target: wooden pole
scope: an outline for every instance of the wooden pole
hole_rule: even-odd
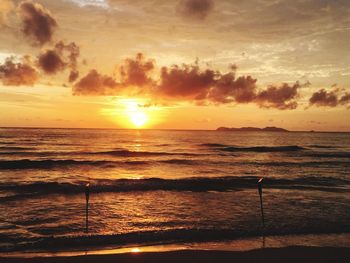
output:
[[[258,182],[258,190],[260,198],[260,202],[261,210],[262,221],[263,229],[265,228],[265,224],[264,213],[263,206],[262,191],[262,184],[263,178],[260,178]]]
[[[90,185],[88,182],[85,187],[85,191],[86,203],[86,223],[85,221],[86,225],[86,233],[88,233],[88,224],[89,208],[89,201],[90,189]]]

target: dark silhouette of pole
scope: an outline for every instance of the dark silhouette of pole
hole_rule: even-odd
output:
[[[88,182],[85,187],[85,191],[86,203],[86,233],[88,233],[88,219],[89,213],[88,215],[89,211],[89,201],[90,189],[90,185]]]
[[[261,210],[262,221],[263,229],[265,228],[265,222],[264,213],[263,206],[262,191],[262,184],[263,178],[260,178],[258,181],[258,190],[260,198],[260,202]]]

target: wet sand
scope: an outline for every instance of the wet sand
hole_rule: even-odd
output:
[[[95,255],[77,256],[25,258],[4,257],[0,257],[0,262],[5,263],[13,263],[17,262],[26,263],[76,263],[80,262],[89,263],[111,262],[136,263],[145,262],[143,263],[160,262],[172,263],[179,262],[183,263],[198,262],[204,263],[215,262],[257,262],[262,263],[267,262],[271,263],[278,262],[289,263],[295,262],[299,263],[304,262],[312,263],[335,262],[350,262],[350,248],[318,247],[287,247],[285,248],[274,248],[260,249],[248,251],[224,251],[202,250],[184,250],[164,252],[153,252],[131,253],[103,255]]]

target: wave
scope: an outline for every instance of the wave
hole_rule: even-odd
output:
[[[153,231],[141,231],[117,234],[100,234],[57,236],[37,237],[22,239],[21,242],[15,242],[19,239],[9,240],[7,236],[0,237],[0,242],[12,243],[12,246],[0,247],[0,252],[7,252],[25,250],[34,250],[43,249],[48,250],[53,249],[55,250],[60,249],[85,248],[89,246],[106,246],[110,245],[117,246],[124,246],[133,244],[146,245],[198,242],[223,241],[254,237],[260,237],[262,230],[260,224],[246,224],[246,227],[238,227],[234,229],[230,228],[181,228]],[[296,227],[283,225],[280,227],[272,226],[268,226],[263,230],[266,236],[305,234],[350,233],[350,226],[342,224],[332,226],[332,228],[327,228],[320,226],[307,224],[303,226],[301,225]]]
[[[228,145],[217,143],[202,143],[204,144],[200,144],[200,146],[209,147],[215,147],[213,148],[222,147],[229,147]]]
[[[343,160],[312,161],[300,162],[277,162],[273,161],[271,162],[227,161],[219,161],[215,160],[211,161],[206,159],[189,159],[173,158],[175,159],[151,160],[86,160],[64,159],[56,159],[33,160],[29,159],[9,160],[0,160],[0,170],[14,170],[37,169],[46,169],[74,167],[75,168],[83,167],[100,168],[108,168],[129,166],[131,167],[152,165],[157,164],[180,165],[186,165],[188,166],[203,165],[240,166],[248,166],[246,165],[261,167],[308,167],[341,166],[345,168],[350,166],[350,162]],[[43,158],[48,154],[42,154]]]
[[[308,145],[308,147],[315,148],[326,149],[339,148],[339,146],[322,145],[318,145],[314,144],[315,145]]]
[[[155,156],[174,155],[178,154],[181,155],[188,155],[188,153],[179,153],[161,152],[157,152],[143,151],[139,151],[119,150],[111,150],[113,151],[109,151],[91,152],[85,152],[86,154],[101,155],[108,155],[124,157],[140,157]]]
[[[257,183],[258,177],[250,176],[242,177],[198,177],[179,179],[166,179],[156,178],[134,179],[120,179],[112,180],[106,179],[90,180],[90,192],[95,193],[120,192],[143,191],[190,191],[194,192],[217,191],[227,191],[253,189],[257,187]],[[73,183],[67,182],[44,182],[20,183],[0,183],[0,191],[10,191],[15,195],[0,198],[1,200],[6,201],[7,199],[24,198],[28,197],[31,193],[32,195],[55,194],[72,194],[83,193],[85,190],[85,182],[77,181]],[[345,189],[350,185],[349,180],[326,177],[303,177],[294,179],[272,178],[266,178],[264,181],[264,188],[275,189],[321,190],[326,191],[338,191],[336,192],[349,191]]]
[[[32,148],[12,147],[2,147],[8,152],[0,152],[0,155],[9,155],[32,156],[38,156],[42,157],[49,156],[65,155],[70,156],[79,155],[83,156],[84,155],[99,155],[117,157],[136,157],[169,156],[179,155],[186,156],[193,156],[204,155],[202,154],[191,153],[179,152],[162,152],[140,151],[119,150],[103,151],[29,151],[31,150],[36,150]],[[1,146],[0,149],[1,151]]]
[[[3,151],[26,151],[35,150],[35,148],[24,147],[12,146],[0,146],[0,150]]]
[[[350,158],[350,152],[311,152],[313,153],[308,153],[307,156],[317,158]]]
[[[0,170],[13,170],[36,169],[42,169],[63,168],[68,166],[71,167],[73,166],[78,167],[83,166],[104,167],[115,167],[127,165],[128,166],[132,166],[151,165],[157,163],[161,163],[177,165],[195,165],[201,163],[198,161],[187,159],[168,159],[156,161],[150,160],[145,161],[139,160],[128,160],[124,161],[116,160],[82,160],[66,159],[56,160],[52,159],[38,160],[22,159],[20,160],[0,160]]]
[[[301,151],[307,149],[300,146],[293,145],[281,146],[257,146],[247,147],[233,146],[217,143],[205,143],[199,145],[212,148],[216,148],[223,151],[234,152],[282,152],[297,151]]]
[[[187,159],[166,159],[168,160],[163,160],[158,162],[169,164],[173,164],[177,165],[175,164],[184,165],[195,165],[200,163],[200,161],[198,161]]]
[[[115,167],[121,165],[133,165],[131,166],[147,165],[153,163],[150,161],[116,161],[98,160],[94,161],[90,160],[75,160],[71,159],[59,160],[54,160],[50,159],[44,160],[35,160],[23,159],[21,160],[8,160],[0,161],[0,169],[7,170],[11,169],[15,170],[30,169],[42,169],[63,168],[69,166],[82,166],[105,167]]]
[[[283,152],[300,151],[305,150],[305,148],[298,146],[293,145],[291,146],[265,146],[245,147],[236,147],[232,146],[223,148],[221,149],[222,151],[233,152]]]

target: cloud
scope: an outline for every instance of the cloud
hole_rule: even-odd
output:
[[[120,69],[120,80],[115,78],[99,74],[96,70],[92,70],[73,87],[73,95],[92,95],[96,96],[117,95],[141,95],[159,100],[187,101],[195,103],[199,105],[216,104],[241,104],[254,103],[263,108],[275,108],[280,110],[293,109],[298,107],[299,90],[302,86],[297,82],[291,85],[285,83],[279,86],[272,86],[262,89],[258,89],[257,84],[257,80],[251,76],[240,76],[236,77],[236,66],[230,66],[229,71],[224,73],[207,67],[201,68],[198,62],[191,64],[174,65],[169,67],[161,67],[159,74],[153,74],[156,78],[150,76],[155,70],[155,60],[145,60],[144,55],[140,53],[134,58],[126,59]]]
[[[350,104],[350,93],[347,93],[345,94],[340,98],[339,103],[342,105],[346,105],[350,106],[350,105],[347,104]]]
[[[0,64],[0,80],[2,81],[3,85],[12,86],[28,85],[31,86],[35,84],[39,77],[37,71],[32,67],[28,57],[23,58],[21,62],[15,62],[14,56],[6,59],[6,61],[2,64]]]
[[[211,101],[219,103],[229,103],[233,102],[240,103],[248,103],[253,102],[256,96],[256,88],[257,90],[256,83],[258,81],[250,76],[241,76],[236,79],[235,75],[236,67],[231,67],[231,72],[225,74],[217,73],[219,77],[216,81],[214,86],[209,92],[208,97]]]
[[[120,78],[119,81],[112,77],[100,74],[94,68],[73,87],[73,95],[89,95],[96,96],[128,94],[133,95],[142,93],[144,94],[149,93],[151,88],[155,87],[156,83],[149,74],[155,69],[154,60],[145,60],[143,53],[139,53],[133,58],[127,58],[119,67],[118,73]],[[71,71],[71,76],[78,77],[73,75],[75,71]]]
[[[260,107],[267,108],[274,108],[282,110],[291,109],[296,109],[298,105],[296,100],[299,96],[298,94],[298,90],[302,86],[297,82],[293,85],[289,85],[285,83],[278,87],[276,86],[270,86],[266,88],[268,89],[263,90],[258,93],[256,98],[256,102]]]
[[[114,78],[104,75],[99,74],[95,69],[93,69],[85,76],[78,81],[73,87],[73,95],[84,95],[93,96],[114,95],[116,91],[115,89],[119,86],[117,82],[116,82]]]
[[[65,45],[63,41],[59,41],[53,49],[49,49],[44,52],[38,56],[37,64],[40,69],[44,71],[44,73],[51,75],[55,74],[68,68],[70,69],[70,73],[68,78],[69,82],[73,82],[77,79],[79,75],[79,71],[77,70],[77,66],[78,62],[77,62],[80,52],[79,46],[78,46],[73,42]]]
[[[313,94],[309,100],[309,102],[310,106],[325,107],[336,107],[338,104],[338,97],[336,93],[336,91],[329,91],[329,92],[324,89],[321,89]]]
[[[163,67],[161,71],[160,84],[158,88],[158,92],[170,97],[190,99],[201,101],[199,100],[216,103],[229,103],[233,102],[242,103],[248,103],[254,101],[256,90],[256,79],[254,79],[250,76],[241,76],[236,79],[235,74],[236,67],[230,67],[230,72],[224,74],[218,71],[210,69],[201,69],[197,64],[191,65],[184,64],[180,66],[176,65],[169,68]]]
[[[54,50],[47,50],[47,51],[40,55],[39,54],[38,61],[38,66],[47,74],[52,75],[50,74],[55,74],[60,71],[64,70],[66,66],[66,64],[62,59],[59,53]]]
[[[51,41],[53,36],[54,31],[57,26],[57,22],[53,17],[49,10],[45,9],[42,5],[29,1],[25,1],[20,3],[19,8],[19,15],[22,21],[22,26],[23,26],[22,30],[25,35],[33,40],[35,44],[42,45]]]
[[[204,104],[210,103],[219,104],[235,103],[239,104],[256,103],[259,107],[268,108],[275,108],[280,110],[291,109],[295,109],[298,105],[296,101],[299,95],[298,90],[301,86],[298,82],[293,85],[289,85],[285,83],[280,86],[270,86],[265,89],[259,91],[256,84],[257,80],[251,76],[242,76],[236,77],[236,67],[230,67],[230,72],[224,73],[210,69],[201,70],[198,65],[188,65],[184,64],[181,66],[175,65],[170,68],[163,67],[161,71],[160,85],[158,86],[157,93],[165,96],[169,98],[173,98],[198,101]]]
[[[79,75],[79,71],[75,70],[71,70],[70,75],[69,73],[68,81],[70,82],[74,82],[78,79]]]
[[[205,70],[201,70],[197,65],[188,65],[184,64],[181,66],[175,65],[169,68],[164,66],[161,70],[160,80],[160,84],[156,91],[166,96],[171,97],[184,98],[197,100],[201,100],[205,99],[211,86],[215,83],[215,72],[209,69]]]
[[[2,0],[0,3],[0,29],[2,25],[6,24],[7,20],[7,18],[8,14],[12,11],[14,7],[13,3],[9,0]]]
[[[326,91],[325,89],[322,89],[314,93],[313,94],[309,100],[309,106],[326,107],[335,107],[340,105],[344,105],[348,107],[349,109],[350,105],[350,93],[341,93],[345,90],[342,90],[337,88],[330,91]]]
[[[123,85],[126,86],[137,86],[141,87],[153,84],[153,80],[149,75],[155,67],[153,60],[145,60],[143,53],[138,53],[134,59],[129,58],[124,61],[124,65],[120,66],[120,73]]]
[[[214,7],[214,1],[212,0],[180,0],[177,7],[177,12],[181,15],[186,18],[190,18],[199,20],[203,20],[207,18],[207,17],[213,9]]]

